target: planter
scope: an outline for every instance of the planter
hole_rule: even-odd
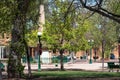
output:
[[[93,56],[93,59],[98,59],[100,57],[96,56]]]

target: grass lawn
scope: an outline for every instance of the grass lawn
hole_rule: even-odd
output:
[[[42,71],[38,72],[34,72],[33,75],[35,77],[120,77],[120,72],[98,72],[84,71]]]

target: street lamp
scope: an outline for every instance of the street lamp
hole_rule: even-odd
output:
[[[118,40],[118,48],[119,60],[119,66],[120,64],[120,35],[119,33]]]
[[[39,45],[38,48],[39,53],[38,56],[38,68],[39,72],[41,69],[41,65],[40,56],[42,53],[42,49],[41,38],[42,32],[38,32]]]
[[[95,40],[90,40],[92,39],[88,40],[90,47],[91,45],[90,52],[90,57],[89,64],[92,64],[92,44],[94,41]]]

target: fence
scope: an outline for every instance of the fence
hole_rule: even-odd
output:
[[[61,58],[58,56],[57,57],[47,58],[40,58],[41,63],[48,63],[46,64],[51,63],[60,63]],[[33,63],[37,63],[38,62],[38,58],[34,58],[30,57],[30,62]],[[65,63],[70,61],[65,55],[63,58],[63,62]],[[23,57],[22,60],[23,63],[26,63],[27,61],[26,57]]]

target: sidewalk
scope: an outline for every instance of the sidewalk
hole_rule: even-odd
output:
[[[64,69],[67,70],[76,70],[80,71],[81,70],[94,71],[103,71],[102,68],[102,63],[99,63],[95,62],[94,64],[94,62],[91,64],[90,64],[87,62],[78,62],[72,63],[68,62],[70,63],[64,63]],[[59,63],[57,67],[56,68],[55,64],[41,64],[41,70],[59,70],[60,69],[60,65]],[[38,71],[38,65],[36,62],[35,64],[31,64],[31,71]],[[104,71],[108,71],[106,72],[110,71],[107,69],[107,63],[104,63]],[[27,64],[23,64],[25,65],[25,69],[24,72],[27,73],[28,73],[28,68]],[[4,74],[2,75],[7,75],[6,71],[5,71],[1,73]],[[3,76],[5,77],[7,76]]]
[[[102,71],[102,63],[94,63],[90,64],[86,62],[82,63],[78,62],[76,63],[64,63],[64,68],[67,69],[75,69],[84,70],[97,71]],[[59,63],[57,67],[56,68],[55,64],[41,64],[41,70],[52,69],[60,69],[60,65]],[[37,70],[38,68],[38,64],[31,64],[31,69],[33,70]],[[107,67],[107,63],[104,63],[104,68],[106,71]],[[27,64],[25,64],[25,68],[27,71],[28,67],[27,69]]]

